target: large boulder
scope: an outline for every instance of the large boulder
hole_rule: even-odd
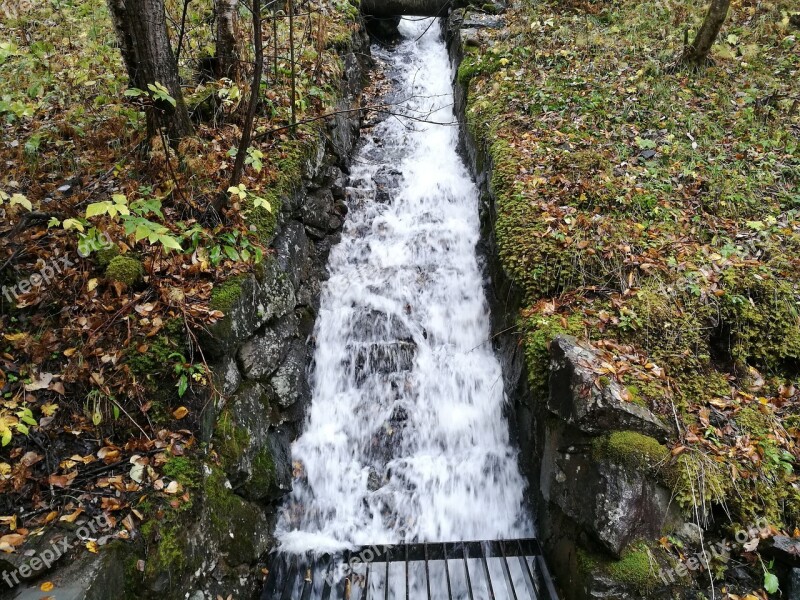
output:
[[[231,354],[243,342],[249,338],[263,325],[272,319],[280,318],[293,309],[296,303],[294,288],[291,282],[275,260],[267,260],[259,274],[230,280],[221,285],[212,295],[211,306],[224,313],[224,317],[207,328],[201,335],[201,342],[204,349],[212,358],[222,358]]]
[[[547,403],[548,410],[567,423],[590,435],[595,435],[615,430],[633,430],[663,440],[669,436],[671,430],[648,409],[625,399],[622,388],[615,380],[600,375],[606,372],[598,356],[588,343],[581,343],[571,336],[557,336],[550,345],[551,368],[549,382],[550,393]]]

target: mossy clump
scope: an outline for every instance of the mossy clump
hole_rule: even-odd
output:
[[[592,444],[593,457],[597,460],[608,459],[629,469],[640,471],[652,469],[666,462],[670,454],[669,450],[655,439],[651,437],[632,431],[621,431],[593,439]]]
[[[723,273],[722,280],[726,293],[718,298],[718,306],[713,306],[711,310],[719,312],[719,324],[716,329],[720,344],[726,348],[732,361],[738,365],[752,365],[793,376],[800,365],[800,313],[798,306],[800,295],[795,283],[778,278],[766,268],[730,268]]]
[[[153,376],[172,370],[172,366],[176,361],[176,357],[169,358],[175,353],[184,354],[188,343],[183,320],[176,318],[166,322],[159,335],[149,339],[137,339],[135,343],[130,344],[125,353],[127,364],[132,373],[140,377],[149,379]]]
[[[275,482],[276,473],[274,460],[271,452],[268,447],[263,447],[256,455],[253,460],[251,468],[251,477],[247,485],[252,494],[256,496],[260,496],[266,493],[272,487]]]
[[[258,535],[254,535],[254,527],[265,526],[263,510],[253,503],[247,502],[232,490],[224,472],[216,466],[208,465],[209,472],[204,481],[207,514],[208,514],[211,535],[218,540],[236,541],[228,546],[229,550],[229,564],[239,564],[252,561],[257,554]]]
[[[664,473],[664,482],[672,489],[674,497],[679,506],[690,516],[699,507],[703,507],[712,504],[723,505],[729,498],[732,487],[732,482],[726,464],[700,451],[688,451],[679,455],[677,459]]]
[[[196,461],[191,458],[183,456],[169,458],[162,468],[165,475],[177,481],[186,488],[190,489],[194,489],[200,486],[202,475],[200,469]]]
[[[245,275],[239,275],[214,286],[209,303],[210,308],[226,313],[228,312],[241,295],[242,283],[247,276]]]
[[[105,272],[105,277],[111,281],[121,282],[130,288],[141,282],[144,276],[144,267],[140,260],[127,256],[116,256],[109,262]]]
[[[658,584],[658,565],[645,544],[638,544],[624,553],[619,560],[608,563],[605,567],[607,574],[616,581],[632,587],[643,594],[652,591]]]
[[[556,336],[564,334],[576,336],[580,335],[584,329],[582,315],[574,313],[564,320],[560,315],[539,315],[523,320],[521,325],[525,333],[525,353],[527,365],[529,383],[533,395],[538,398],[546,398],[548,391],[549,365],[548,345]]]
[[[94,261],[99,267],[104,269],[107,268],[111,261],[115,258],[120,255],[119,247],[115,245],[112,245],[106,248],[102,248],[93,253]]]
[[[224,466],[227,471],[231,470],[239,461],[242,455],[250,443],[250,435],[246,429],[238,426],[235,422],[230,410],[226,409],[221,412],[217,421],[215,432],[215,446]]]
[[[735,421],[739,429],[743,432],[752,436],[761,437],[765,436],[772,430],[773,424],[773,420],[769,415],[765,414],[756,406],[747,406],[739,411],[735,416]]]

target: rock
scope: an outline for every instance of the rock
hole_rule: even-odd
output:
[[[351,327],[361,340],[379,342],[383,340],[393,340],[413,342],[413,338],[409,329],[397,315],[390,315],[385,312],[373,309],[370,309],[359,313],[355,319]]]
[[[290,348],[285,359],[275,373],[270,382],[275,393],[278,405],[286,409],[302,399],[304,405],[310,398],[310,392],[306,376],[306,368],[308,361],[308,347],[299,340],[293,340]]]
[[[305,225],[313,230],[318,230],[326,233],[334,231],[341,227],[342,223],[341,217],[334,212],[334,199],[330,190],[321,190],[307,196],[303,205],[300,209],[300,219]]]
[[[569,336],[557,336],[550,344],[551,368],[549,384],[550,392],[546,407],[555,415],[586,433],[595,435],[614,430],[634,430],[663,441],[670,435],[670,429],[648,409],[623,399],[621,387],[613,380],[599,386],[594,383],[599,379],[596,373],[602,372],[599,358],[591,347]]]
[[[696,523],[690,522],[685,522],[676,532],[677,536],[679,537],[690,545],[695,546],[700,546],[703,540],[703,530]]]
[[[239,345],[253,335],[255,331],[271,319],[282,317],[294,308],[296,302],[294,290],[290,281],[280,268],[275,260],[267,260],[259,278],[248,276],[227,281],[217,288],[212,294],[211,307],[225,313],[224,317],[201,332],[200,337],[204,350],[213,358],[222,358],[232,354]]]
[[[766,541],[766,546],[763,553],[781,563],[796,569],[800,569],[800,539],[793,538],[781,535],[776,535]]]
[[[354,369],[356,384],[361,386],[369,376],[374,374],[387,375],[404,371],[410,371],[413,367],[417,346],[412,342],[401,341],[386,343],[373,343],[351,347],[349,353],[350,359],[346,367]]]
[[[293,313],[289,313],[272,326],[268,326],[262,333],[256,335],[239,348],[238,357],[244,374],[247,379],[259,380],[272,375],[285,358],[289,348],[288,341],[297,335],[298,328],[297,319]]]
[[[219,365],[214,369],[216,384],[221,391],[223,396],[227,397],[233,394],[237,391],[242,380],[241,374],[235,361],[232,357],[228,357]]]
[[[282,271],[286,273],[295,290],[299,289],[301,280],[307,278],[310,264],[310,250],[309,241],[302,223],[295,221],[289,221],[276,237],[273,243],[276,253],[275,259]]]
[[[117,597],[115,593],[110,595],[111,590],[120,591],[125,589],[125,562],[130,549],[120,541],[101,548],[97,555],[84,551],[82,547],[68,564],[47,578],[56,586],[51,595],[55,600],[106,600],[110,597]],[[48,595],[42,592],[38,583],[34,585],[22,585],[13,596],[14,600],[39,600]]]
[[[651,539],[656,537],[670,518],[670,493],[644,474],[609,461],[598,461],[581,446],[571,444],[570,433],[555,426],[548,431],[540,481],[541,492],[545,501],[551,503],[614,556],[618,558],[628,543],[637,538]]]
[[[393,17],[375,17],[365,16],[365,22],[368,32],[379,41],[385,44],[392,44],[402,39],[398,29],[401,18],[399,16]]]
[[[789,578],[789,584],[787,592],[787,596],[788,600],[800,600],[800,568],[793,568],[790,573]]]
[[[268,442],[270,451],[274,462],[273,478],[270,489],[266,491],[265,497],[273,501],[280,499],[282,495],[290,492],[292,488],[293,476],[291,450],[291,438],[288,432],[282,429],[278,429],[270,433]]]
[[[401,172],[391,167],[383,166],[375,174],[372,179],[375,185],[376,192],[375,201],[383,203],[389,203],[394,193],[400,186],[400,180],[402,176]]]

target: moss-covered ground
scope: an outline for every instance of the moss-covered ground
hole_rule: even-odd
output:
[[[546,346],[555,334],[567,333],[593,341],[607,368],[598,378],[615,378],[628,393],[628,400],[647,406],[681,429],[667,444],[616,435],[598,442],[595,450],[638,468],[659,461],[688,517],[703,503],[730,521],[746,523],[764,515],[777,530],[792,531],[799,524],[800,496],[797,491],[800,342],[800,155],[797,77],[800,73],[800,34],[791,17],[798,7],[788,0],[736,1],[712,53],[714,64],[698,72],[673,67],[682,49],[684,29],[696,30],[706,10],[702,1],[650,0],[544,2],[512,2],[500,29],[483,28],[466,50],[457,78],[467,89],[466,120],[470,132],[492,164],[491,190],[496,200],[495,232],[503,269],[525,297],[520,317],[533,393],[547,393]]]

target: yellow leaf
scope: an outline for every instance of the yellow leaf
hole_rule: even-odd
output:
[[[72,347],[63,351],[64,356],[68,357],[68,358],[75,354],[78,348]]]
[[[189,411],[185,406],[181,406],[174,411],[173,414],[174,417],[179,420],[184,418],[189,412]]]
[[[98,284],[98,280],[97,278],[93,278],[88,281],[87,286],[87,290],[90,292],[97,288]]]
[[[65,515],[60,518],[60,521],[64,521],[70,523],[74,523],[77,518],[83,511],[83,509],[77,509],[76,511],[69,515]]]
[[[52,582],[48,581],[41,584],[40,589],[43,592],[48,592],[53,590],[54,589],[54,585]]]
[[[93,553],[98,553],[99,550],[98,545],[96,541],[90,540],[85,545],[88,551],[92,552]]]
[[[52,417],[59,408],[57,404],[51,403],[48,402],[41,406],[41,410],[42,414],[48,417]]]

